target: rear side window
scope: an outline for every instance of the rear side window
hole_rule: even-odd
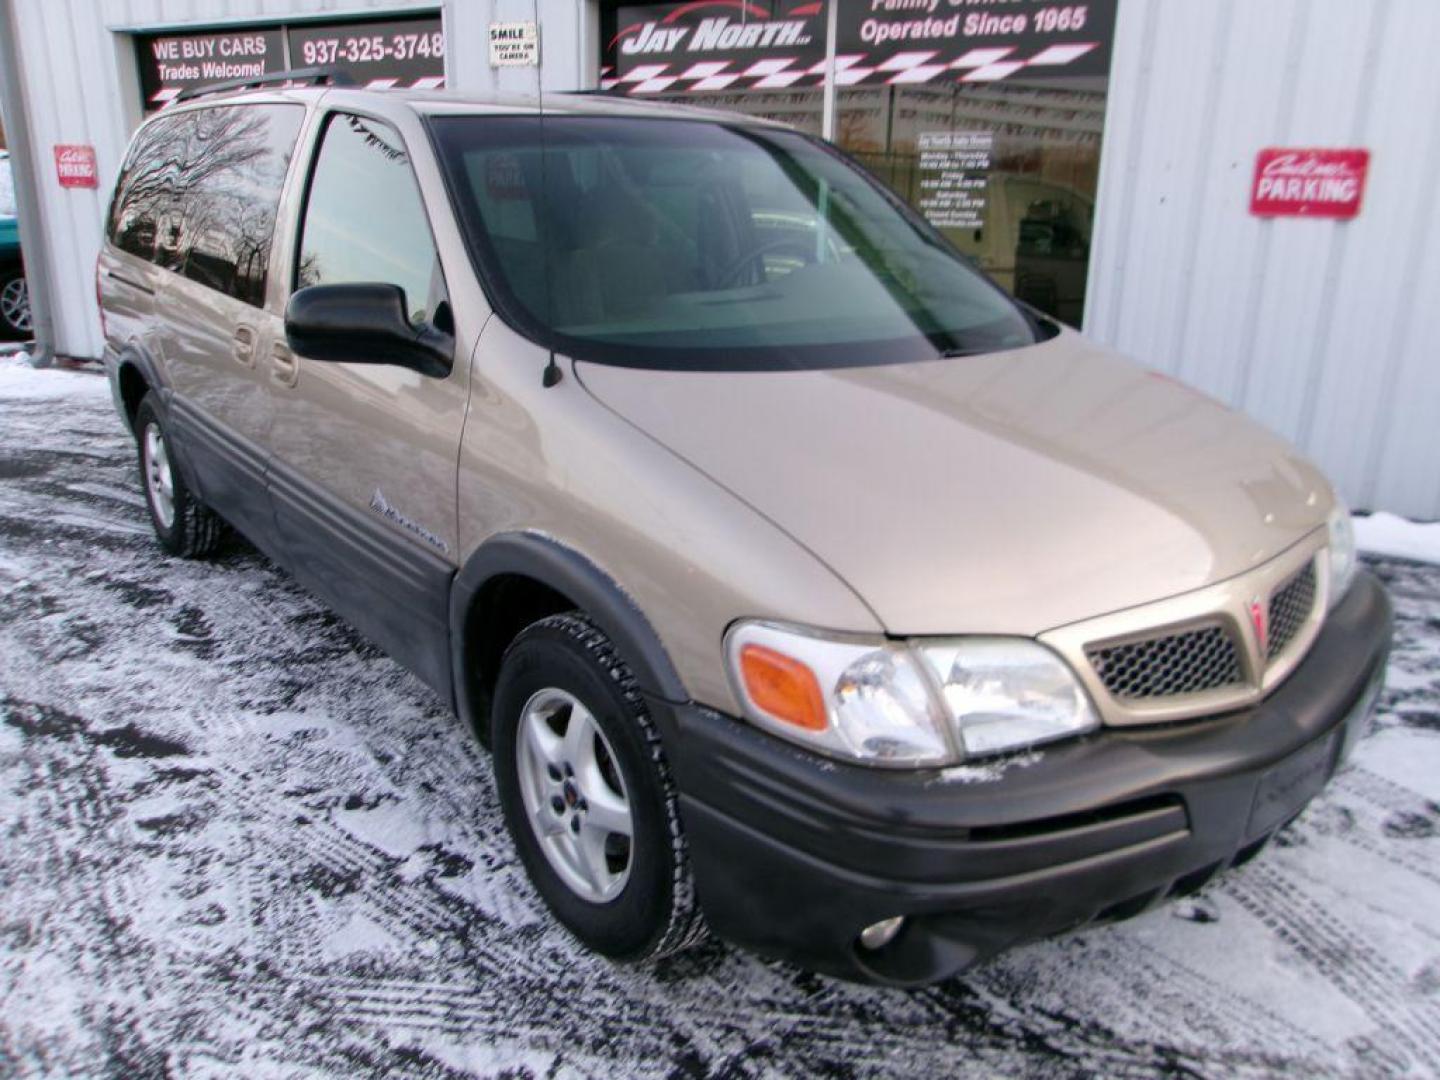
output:
[[[339,112],[328,119],[310,182],[295,270],[295,289],[321,284],[380,283],[399,285],[404,291],[407,311],[416,325],[430,321],[445,296],[435,245],[408,155],[399,134],[383,122]]]
[[[254,306],[261,306],[281,191],[305,111],[300,105],[246,105],[195,110],[153,120],[139,135],[119,182],[110,222],[110,237],[117,246]]]
[[[159,222],[167,212],[166,207],[176,196],[176,171],[165,151],[176,144],[178,117],[163,117],[150,121],[137,134],[117,183],[107,228],[108,239],[117,247],[147,260],[154,260]]]

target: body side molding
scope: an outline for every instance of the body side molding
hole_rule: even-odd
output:
[[[455,570],[454,565],[419,539],[371,511],[353,506],[288,464],[271,458],[264,477],[269,496],[269,528],[277,562],[342,618],[450,703],[453,680],[447,649],[447,603]]]

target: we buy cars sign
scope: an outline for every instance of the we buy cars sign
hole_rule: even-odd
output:
[[[1268,148],[1258,153],[1252,189],[1251,212],[1259,216],[1302,216],[1350,220],[1359,214],[1368,170],[1369,151],[1361,149]]]
[[[137,35],[135,41],[144,106],[148,111],[165,107],[187,89],[235,79],[255,79],[292,69],[321,67],[340,69],[359,84],[374,88],[405,86],[433,88],[445,85],[445,44],[441,16],[437,13],[386,20],[344,20],[333,22],[305,22],[177,34]]]

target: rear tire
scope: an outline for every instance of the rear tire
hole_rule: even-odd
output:
[[[187,558],[198,558],[210,555],[218,548],[224,536],[225,526],[222,519],[190,493],[174,460],[172,447],[164,424],[152,395],[147,394],[137,409],[135,423],[141,484],[157,539],[163,548],[172,555]]]
[[[676,790],[655,728],[633,677],[606,636],[583,615],[572,613],[546,617],[521,632],[504,655],[494,698],[493,757],[500,799],[512,837],[531,880],[554,915],[583,945],[614,960],[649,961],[686,949],[704,939],[706,931],[696,903]]]

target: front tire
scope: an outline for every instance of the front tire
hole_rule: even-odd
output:
[[[135,422],[141,483],[156,536],[162,547],[170,554],[186,558],[199,558],[212,554],[223,540],[224,526],[223,520],[190,493],[174,461],[173,452],[166,429],[153,397],[147,394],[137,410]]]
[[[696,904],[676,792],[657,732],[631,674],[605,635],[582,615],[571,613],[544,618],[521,632],[504,655],[494,700],[493,741],[497,786],[508,826],[530,878],[555,917],[587,947],[618,961],[645,961],[680,951],[702,940],[706,931]]]

